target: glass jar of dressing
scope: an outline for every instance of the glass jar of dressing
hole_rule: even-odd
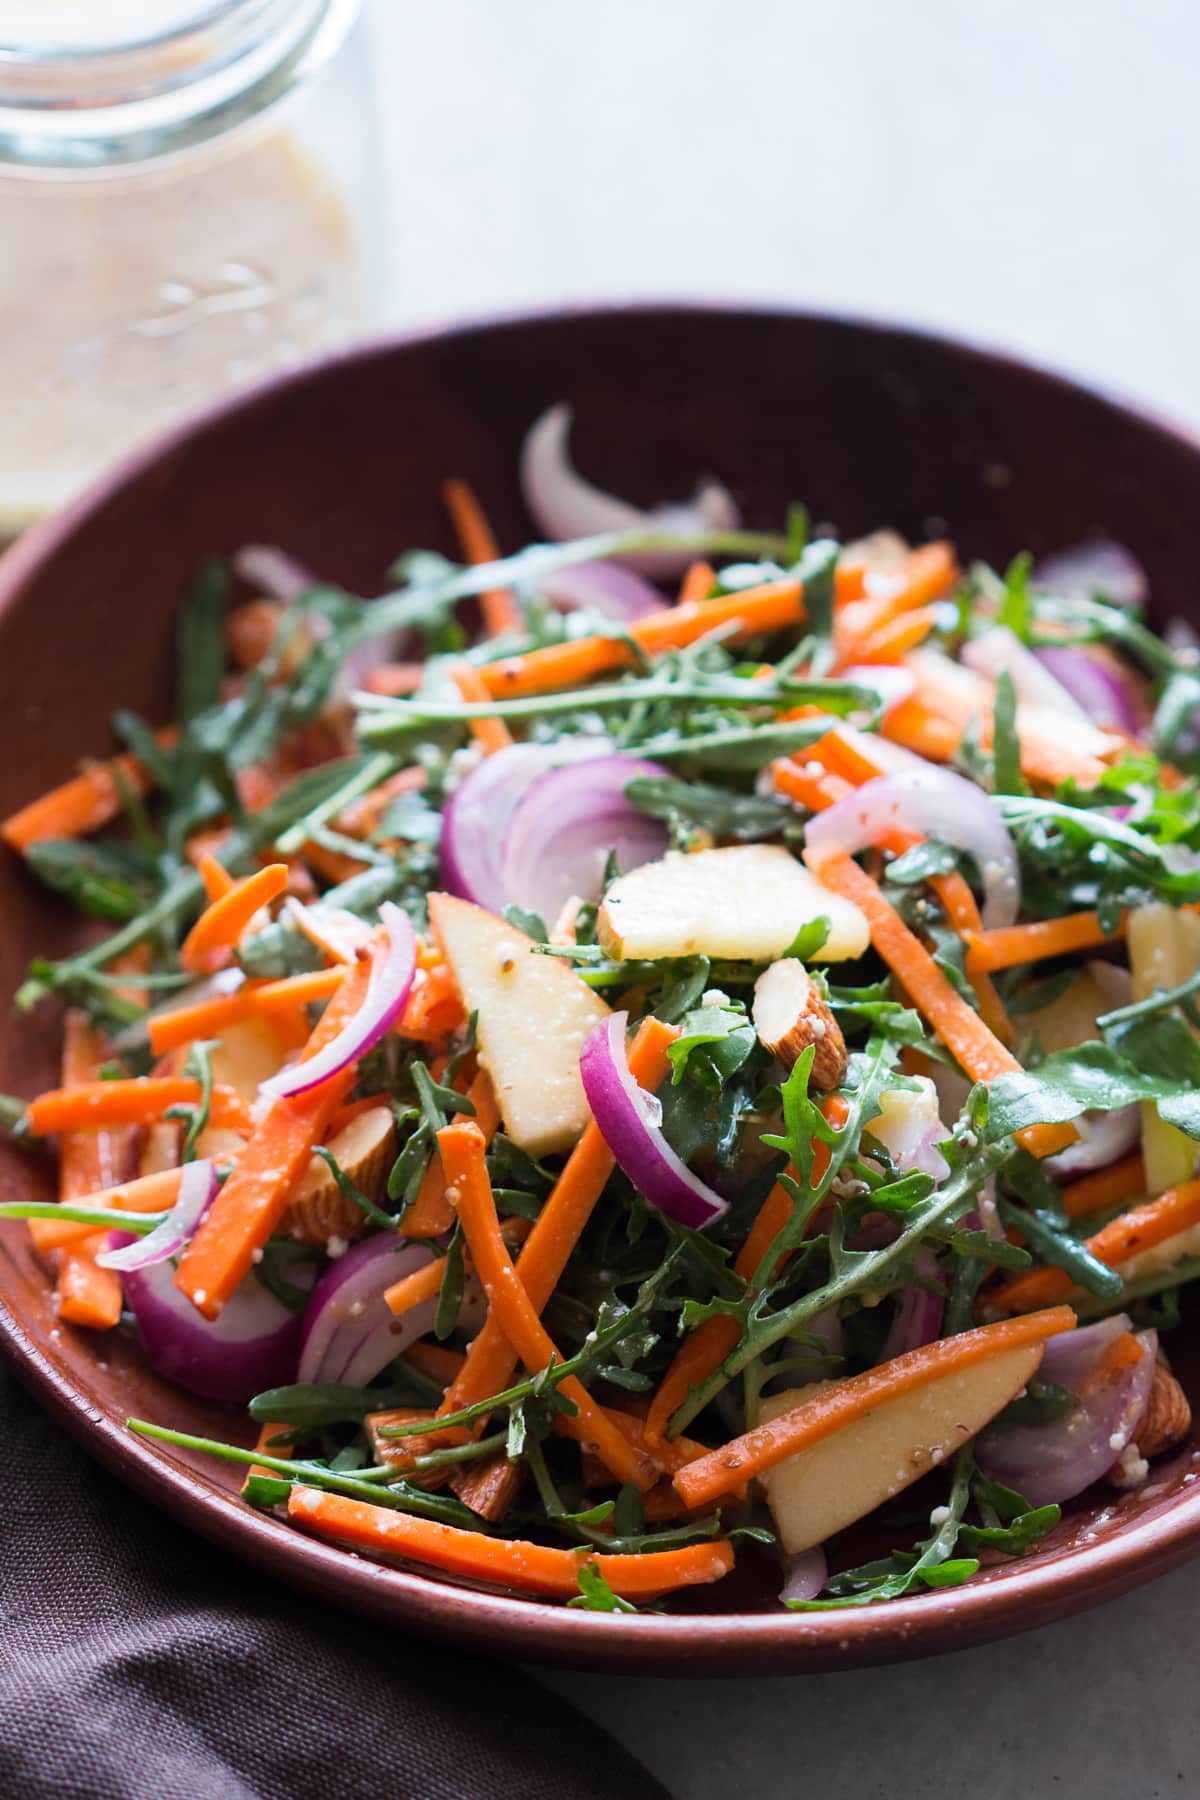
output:
[[[131,446],[222,393],[343,342],[370,322],[384,295],[381,212],[370,94],[355,25],[359,0],[3,0],[0,4],[0,495],[0,533],[12,532],[56,507]]]

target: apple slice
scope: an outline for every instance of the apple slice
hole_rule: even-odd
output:
[[[869,941],[868,924],[858,907],[825,888],[809,870],[781,846],[749,845],[712,849],[689,854],[672,852],[621,877],[609,887],[598,921],[599,939],[607,953],[617,959],[653,959],[701,954],[767,964],[784,955],[802,927],[822,915],[830,921],[830,935],[818,954],[821,961],[839,961],[863,955]]]
[[[1023,1389],[1041,1361],[1044,1345],[1037,1342],[1013,1348],[893,1398],[765,1472],[761,1478],[783,1550],[789,1555],[812,1548],[874,1509],[948,1458],[978,1432]],[[834,1384],[822,1381],[763,1400],[759,1416],[765,1421],[791,1409]]]
[[[211,1065],[214,1082],[232,1088],[250,1105],[257,1099],[260,1083],[279,1073],[284,1058],[267,1021],[260,1019],[250,1019],[226,1027],[211,1053]]]
[[[429,897],[430,922],[436,939],[455,976],[466,1009],[477,1014],[478,1059],[492,1081],[505,1131],[515,1144],[535,1156],[567,1150],[575,1144],[591,1117],[578,1070],[583,1040],[610,1010],[565,961],[535,952],[529,938],[483,907],[439,892]]]

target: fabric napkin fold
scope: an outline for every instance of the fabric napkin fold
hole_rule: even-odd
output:
[[[87,1458],[35,1404],[0,1358],[0,1448],[4,1473],[0,1539],[0,1795],[9,1800],[475,1800],[667,1800],[659,1784],[604,1732],[522,1673],[497,1661],[432,1645],[332,1609],[251,1570],[151,1508]]]

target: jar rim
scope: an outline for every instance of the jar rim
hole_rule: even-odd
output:
[[[316,76],[340,50],[361,9],[359,0],[195,0],[168,28],[140,36],[57,45],[0,43],[0,173],[86,176],[162,159],[225,135],[256,118]]]

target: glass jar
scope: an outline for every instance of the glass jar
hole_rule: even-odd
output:
[[[372,321],[385,289],[379,169],[365,59],[355,30],[359,0],[5,0],[0,9],[0,487],[0,531],[13,531],[54,508],[129,447],[220,394],[347,340]]]

